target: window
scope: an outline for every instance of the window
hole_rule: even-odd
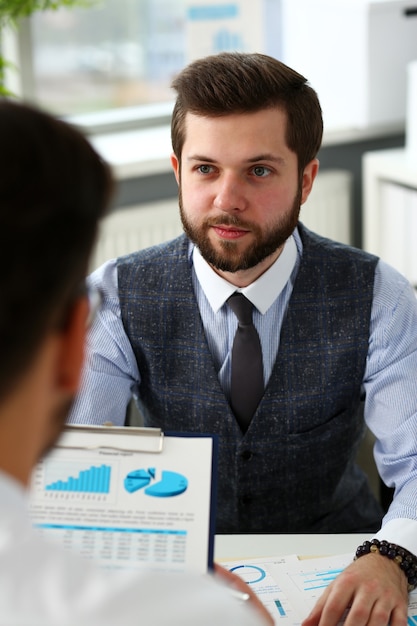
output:
[[[69,117],[89,132],[105,132],[111,130],[169,123],[174,95],[170,87],[173,78],[191,59],[224,50],[255,50],[279,56],[281,38],[276,36],[280,23],[280,0],[263,0],[254,10],[254,4],[245,0],[93,0],[90,6],[36,12],[30,20],[23,21],[20,29],[18,51],[15,55],[20,68],[18,89],[10,89],[56,114]]]
[[[185,0],[99,0],[90,7],[63,9],[36,13],[31,20],[31,33],[33,98],[41,105],[56,113],[70,115],[172,101],[173,95],[169,86],[175,73],[184,66]]]

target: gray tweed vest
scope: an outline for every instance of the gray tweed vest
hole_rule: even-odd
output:
[[[246,434],[242,435],[221,387],[209,350],[192,285],[187,238],[182,236],[170,242],[128,255],[118,260],[119,292],[123,324],[134,350],[141,376],[139,405],[147,425],[160,427],[165,430],[219,433],[217,533],[348,532],[371,530],[378,527],[382,513],[361,470],[355,465],[355,456],[365,429],[361,410],[361,386],[366,362],[376,258],[363,252],[319,237],[299,225],[304,248],[301,264],[281,332],[279,353],[263,398]]]

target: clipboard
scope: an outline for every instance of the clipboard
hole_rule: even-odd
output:
[[[34,470],[30,486],[29,509],[33,523],[38,532],[49,540],[54,541],[107,569],[139,569],[143,567],[167,571],[191,571],[203,573],[213,566],[217,479],[218,440],[215,434],[164,432],[159,428],[70,425],[66,427],[59,441]]]

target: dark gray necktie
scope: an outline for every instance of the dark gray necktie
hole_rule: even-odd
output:
[[[243,433],[246,431],[259,403],[264,391],[262,352],[259,337],[252,320],[253,305],[243,294],[235,292],[227,301],[228,304],[238,318],[238,326],[235,336],[232,349],[231,392],[231,406]]]

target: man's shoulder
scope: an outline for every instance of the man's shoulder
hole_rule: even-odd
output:
[[[173,240],[135,252],[117,259],[117,278],[119,299],[124,294],[130,297],[132,293],[138,294],[140,290],[148,295],[154,293],[160,294],[174,285],[178,286],[182,280],[188,280],[191,270],[191,263],[189,257],[189,240],[184,234]]]
[[[374,266],[378,263],[379,258],[372,254],[354,246],[339,242],[323,236],[306,228],[303,224],[299,223],[298,229],[303,246],[303,256],[312,255],[324,256],[333,262],[338,260],[343,261],[348,260],[362,262]]]

